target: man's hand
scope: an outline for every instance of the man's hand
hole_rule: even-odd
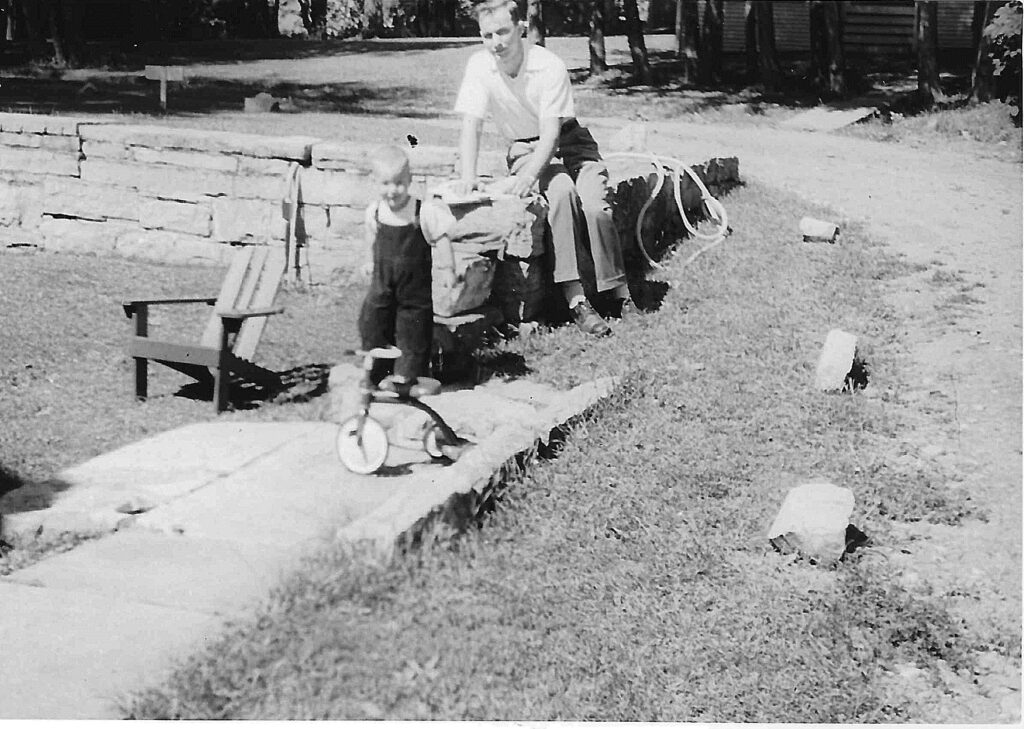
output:
[[[361,278],[365,281],[369,281],[371,279],[373,272],[373,261],[366,261],[359,267],[359,274]]]
[[[530,194],[536,179],[530,175],[520,174],[512,176],[513,182],[511,186],[510,192],[519,197],[524,197]]]
[[[515,195],[519,197],[523,197],[530,194],[535,180],[531,177],[522,175],[511,175],[500,180],[493,184],[488,190],[493,194],[498,194]]]

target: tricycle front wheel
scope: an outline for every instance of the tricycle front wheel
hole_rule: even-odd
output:
[[[353,416],[341,424],[337,437],[336,446],[339,458],[344,466],[353,473],[364,475],[374,473],[385,463],[389,449],[386,431],[380,423],[368,417]]]

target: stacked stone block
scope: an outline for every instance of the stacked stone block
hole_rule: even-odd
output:
[[[96,123],[57,117],[0,113],[0,171],[4,188],[0,195],[0,243],[28,242],[50,250],[84,253],[111,253],[166,262],[223,263],[233,244],[283,244],[288,224],[284,215],[292,189],[290,183],[295,170],[309,164],[311,146],[315,140],[141,126]]]
[[[283,244],[289,230],[320,280],[334,269],[356,270],[364,257],[362,225],[364,208],[377,194],[371,175],[372,144],[332,143],[301,137],[280,137],[98,122],[76,118],[25,114],[0,114],[0,246],[35,245],[49,250],[114,254],[167,262],[222,264],[235,244]],[[634,222],[656,178],[642,163],[624,171],[613,164],[615,221],[622,235],[628,266],[640,255],[635,243]],[[408,148],[414,175],[414,193],[424,197],[435,185],[458,176],[458,154],[451,148],[420,146]],[[656,257],[685,234],[669,184],[665,185],[643,223],[648,251]],[[533,290],[540,283],[537,251],[507,252],[519,271],[502,271],[498,288]],[[739,182],[737,161],[732,159],[714,159],[695,168],[715,196]],[[684,177],[682,197],[689,215],[700,210],[700,196],[693,182]],[[484,153],[480,165],[481,174],[504,175],[501,153]]]

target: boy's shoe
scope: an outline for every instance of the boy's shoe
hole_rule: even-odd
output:
[[[407,397],[412,386],[416,384],[416,378],[408,379],[403,376],[397,375],[390,375],[382,379],[378,386],[380,390],[393,393],[403,397]]]
[[[592,307],[589,302],[583,301],[571,309],[573,321],[580,330],[587,334],[597,336],[603,336],[611,333],[611,328]]]
[[[627,297],[621,301],[619,318],[624,320],[639,317],[642,312],[632,299],[631,297]]]

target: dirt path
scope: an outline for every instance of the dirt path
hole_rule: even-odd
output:
[[[902,434],[911,457],[929,458],[972,493],[973,499],[992,515],[987,522],[970,521],[961,526],[899,525],[900,545],[890,551],[907,587],[940,596],[977,631],[1004,636],[1011,653],[1021,634],[1021,195],[1021,165],[972,155],[964,148],[927,149],[880,143],[845,136],[761,128],[649,123],[648,148],[698,162],[714,155],[738,155],[742,175],[790,190],[811,201],[829,205],[844,216],[866,222],[871,233],[922,270],[895,285],[892,300],[905,322],[910,361],[903,363],[912,385],[904,395],[918,413],[912,431]],[[919,697],[917,721],[1020,722],[1020,662],[988,652],[974,676],[947,675],[945,691],[930,689],[922,672],[910,666],[893,679],[904,694]],[[599,137],[606,138],[623,123],[604,119],[592,125]],[[928,409],[951,414],[955,429],[943,428]],[[950,299],[950,288],[933,285],[939,279],[956,283],[960,291]]]

